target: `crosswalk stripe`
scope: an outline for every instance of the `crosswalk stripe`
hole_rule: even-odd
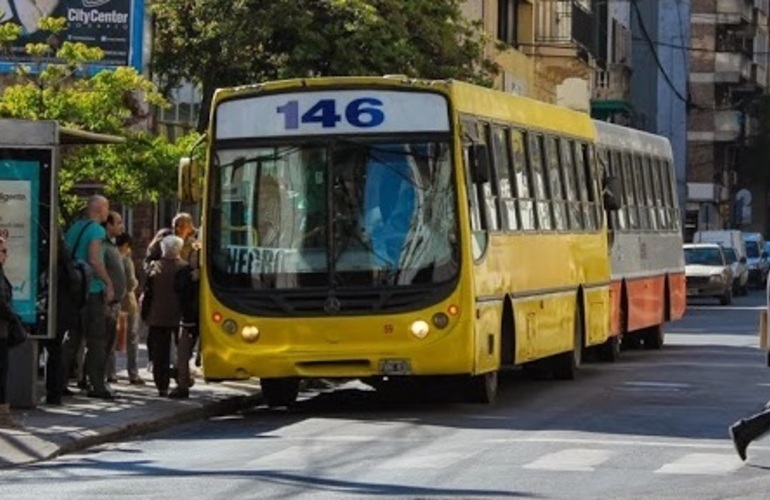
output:
[[[727,474],[736,470],[742,466],[742,463],[735,454],[695,453],[690,453],[675,461],[668,463],[659,468],[655,473],[666,474],[718,475],[719,474]]]
[[[608,450],[573,448],[545,455],[534,461],[522,467],[526,469],[564,471],[592,472],[596,466],[600,465],[609,459],[614,453]]]

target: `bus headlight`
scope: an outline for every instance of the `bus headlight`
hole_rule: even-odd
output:
[[[414,321],[410,327],[410,331],[415,337],[419,339],[423,339],[429,334],[430,328],[427,322],[423,320]]]
[[[236,333],[238,328],[237,324],[234,320],[230,319],[226,319],[221,325],[224,332],[231,335]]]
[[[259,328],[253,325],[245,325],[241,330],[241,337],[247,342],[254,342],[259,339],[260,333]]]

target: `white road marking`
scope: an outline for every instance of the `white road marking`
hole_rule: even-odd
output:
[[[458,464],[462,460],[468,456],[468,454],[454,453],[439,453],[435,454],[428,454],[401,456],[385,462],[377,464],[374,468],[379,469],[436,469],[443,468]]]
[[[666,464],[654,473],[667,474],[711,475],[721,475],[728,474],[740,468],[743,464],[735,454],[693,453],[685,456],[673,462]]]
[[[613,455],[613,451],[604,450],[573,448],[545,455],[530,463],[523,466],[524,469],[563,471],[590,472],[594,471],[596,466],[600,465],[606,461]]]

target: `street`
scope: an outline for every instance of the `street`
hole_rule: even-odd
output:
[[[761,440],[750,446],[746,465],[737,458],[727,432],[729,423],[758,409],[770,396],[770,376],[763,353],[757,349],[758,312],[764,302],[764,292],[754,291],[725,308],[712,301],[691,301],[685,319],[669,326],[663,351],[625,350],[620,363],[584,365],[577,382],[535,381],[513,372],[502,377],[500,397],[494,406],[467,405],[445,391],[423,391],[399,397],[386,397],[357,382],[305,394],[293,411],[256,408],[248,412],[181,427],[135,441],[112,444],[25,468],[0,472],[0,484],[5,498],[101,498],[126,496],[160,498],[541,498],[545,499],[704,498],[766,498],[770,487],[770,442]]]

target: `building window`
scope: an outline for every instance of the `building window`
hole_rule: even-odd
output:
[[[518,15],[518,6],[519,0],[498,0],[498,39],[514,47],[518,45],[518,33],[517,29]]]

